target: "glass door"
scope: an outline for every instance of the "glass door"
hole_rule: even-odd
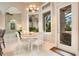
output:
[[[71,9],[71,5],[69,5],[60,9],[60,43],[64,45],[71,46],[71,37],[72,27],[71,22],[72,24],[72,16]]]
[[[70,4],[66,5],[65,5],[58,8],[58,48],[62,49],[69,52],[73,52],[70,50],[74,49],[72,47],[72,5]]]

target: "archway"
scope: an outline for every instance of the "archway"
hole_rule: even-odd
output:
[[[5,19],[5,28],[7,33],[11,33],[16,32],[17,28],[17,26],[21,24],[21,19],[22,21],[21,16],[21,12],[18,8],[14,7],[11,7],[6,10]]]

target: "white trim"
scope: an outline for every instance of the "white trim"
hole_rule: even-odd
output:
[[[50,2],[47,2],[45,3],[41,6],[41,8],[48,4]]]

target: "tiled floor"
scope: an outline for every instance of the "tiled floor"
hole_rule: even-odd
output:
[[[5,50],[3,47],[3,56],[60,56],[60,55],[56,53],[51,51],[51,50],[48,49],[48,44],[51,45],[47,42],[45,42],[45,44],[41,47],[39,51],[38,52],[35,46],[32,50],[28,50],[27,45],[25,43],[19,44],[18,39],[17,39],[15,34],[8,34],[6,35],[5,36],[5,40],[6,46]],[[47,45],[46,46],[46,44],[47,44]]]

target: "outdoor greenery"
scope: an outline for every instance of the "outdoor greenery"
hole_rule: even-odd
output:
[[[32,32],[39,32],[37,31],[39,30],[34,27],[29,27],[29,31]]]
[[[51,30],[51,22],[47,22],[49,23],[46,23],[46,32],[50,32]]]
[[[51,32],[51,16],[49,11],[48,13],[44,14],[43,26],[44,31],[47,32]]]
[[[35,19],[37,22],[38,18],[37,21],[35,17],[37,15],[33,15],[29,17],[29,31],[32,32],[38,32],[38,29],[35,25],[34,27],[34,23],[33,23]],[[38,27],[38,24],[37,25]]]
[[[65,27],[66,25],[65,30],[66,31],[71,31],[71,19],[69,20],[70,19],[65,19],[65,25],[66,23]],[[70,21],[67,21],[68,20]]]

